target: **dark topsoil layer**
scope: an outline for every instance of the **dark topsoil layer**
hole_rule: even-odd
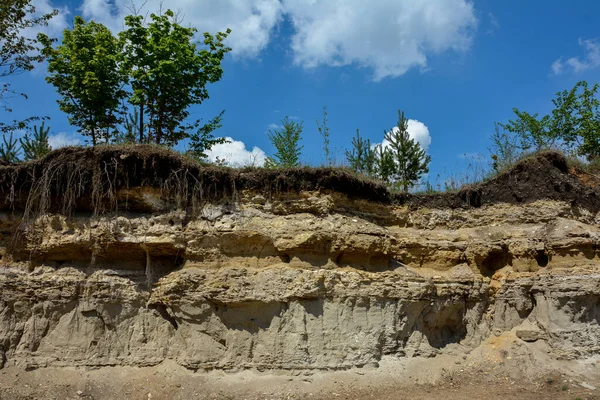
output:
[[[571,173],[566,159],[559,153],[550,152],[537,155],[524,160],[508,171],[489,181],[464,188],[458,192],[434,194],[393,194],[380,182],[359,177],[345,169],[333,168],[294,168],[281,170],[250,168],[236,169],[212,166],[203,166],[171,151],[153,146],[104,146],[81,148],[70,147],[54,151],[39,161],[13,165],[0,166],[0,209],[26,210],[31,213],[50,211],[70,213],[76,210],[102,212],[125,208],[116,194],[119,189],[149,186],[157,188],[164,197],[186,208],[208,200],[234,198],[240,190],[250,189],[270,196],[280,192],[297,192],[305,190],[337,191],[351,197],[393,204],[404,204],[413,207],[444,208],[465,208],[500,202],[516,204],[543,199],[563,200],[595,212],[600,209],[600,188],[584,184],[581,173]],[[134,201],[130,201],[126,207],[131,211],[144,211]]]

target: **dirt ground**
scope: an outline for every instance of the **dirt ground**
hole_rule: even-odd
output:
[[[195,373],[181,370],[175,365],[162,365],[157,367],[145,368],[106,367],[96,370],[70,369],[43,369],[27,372],[13,367],[0,371],[0,399],[130,399],[134,400],[161,399],[243,399],[251,400],[284,399],[441,399],[449,400],[470,399],[600,399],[599,389],[591,390],[592,384],[556,373],[547,373],[534,378],[512,379],[490,371],[472,372],[447,376],[435,383],[418,383],[418,377],[411,377],[412,381],[378,371],[353,371],[330,373],[322,372],[304,375],[245,372],[232,374],[216,373]]]
[[[27,371],[12,365],[0,370],[0,399],[85,399],[90,400],[111,399],[152,400],[163,399],[236,399],[257,400],[284,399],[288,400],[345,399],[351,400],[374,399],[442,399],[446,400],[473,399],[529,399],[600,400],[600,357],[568,361],[558,361],[549,357],[543,343],[529,344],[510,338],[494,338],[475,350],[464,352],[458,347],[434,358],[391,358],[382,360],[379,365],[342,371],[243,371],[234,372],[212,371],[190,371],[171,361],[153,367],[45,368]]]

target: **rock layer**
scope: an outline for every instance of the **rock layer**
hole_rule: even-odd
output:
[[[179,197],[165,196],[165,190],[176,185],[129,177],[141,186],[118,185],[116,179],[104,181],[107,192],[86,195],[70,189],[62,200],[57,199],[56,186],[26,178],[38,174],[35,164],[28,174],[16,168],[11,187],[5,171],[0,187],[6,194],[0,213],[0,352],[3,364],[34,368],[46,366],[148,366],[171,360],[191,369],[337,369],[374,365],[384,357],[432,357],[444,352],[461,354],[479,346],[484,339],[510,331],[525,342],[544,341],[553,357],[568,359],[588,357],[600,351],[600,293],[599,232],[595,189],[587,189],[556,159],[548,156],[518,176],[537,178],[543,166],[558,165],[551,175],[561,176],[554,196],[540,183],[549,199],[534,197],[528,201],[489,201],[489,194],[500,192],[491,182],[461,194],[399,201],[373,199],[382,189],[375,184],[362,182],[370,196],[352,196],[349,176],[330,175],[324,180],[339,190],[307,186],[307,172],[298,170],[280,179],[288,189],[264,192],[248,176],[227,181],[244,185],[225,196],[207,196],[210,186],[201,186],[202,202],[193,202],[176,190]],[[81,176],[80,166],[62,167],[49,158],[47,167]],[[97,213],[102,195],[114,208]],[[290,176],[306,179],[291,191]],[[114,156],[115,164],[124,159],[137,169],[136,160]],[[12,190],[19,181],[29,194]],[[512,174],[499,178],[504,183]]]
[[[463,352],[478,346],[484,338],[512,330],[524,341],[546,340],[556,357],[569,358],[583,357],[599,352],[600,271],[597,256],[599,234],[595,215],[562,202],[542,201],[520,206],[498,204],[473,210],[432,210],[387,206],[384,214],[381,205],[325,193],[308,192],[261,202],[254,193],[248,193],[235,205],[207,204],[201,216],[186,222],[184,213],[106,215],[101,217],[44,215],[27,224],[3,213],[2,225],[5,255],[0,273],[0,342],[4,361],[26,367],[55,366],[153,365],[169,359],[191,369],[279,368],[284,369],[336,369],[376,364],[383,356],[409,357],[432,356],[445,351]],[[335,206],[344,203],[345,213]]]

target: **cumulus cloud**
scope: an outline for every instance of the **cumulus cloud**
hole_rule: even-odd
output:
[[[266,158],[266,155],[264,151],[258,147],[254,146],[251,150],[246,149],[244,142],[235,140],[230,137],[226,137],[228,143],[220,144],[213,146],[212,149],[206,152],[209,160],[215,162],[217,159],[224,160],[227,165],[235,167],[248,166],[263,166]]]
[[[184,23],[198,28],[200,32],[215,32],[231,28],[232,32],[227,41],[234,56],[247,57],[257,57],[268,45],[283,20],[289,20],[293,28],[291,41],[292,55],[296,64],[304,67],[356,65],[372,69],[375,80],[402,75],[412,67],[426,68],[428,55],[450,50],[463,51],[469,48],[477,22],[473,2],[469,0],[379,0],[375,2],[366,2],[362,0],[211,0],[169,0],[167,7],[179,12]],[[81,9],[84,17],[102,22],[115,31],[122,29],[123,16],[132,13],[132,0],[84,0]],[[149,0],[145,3],[135,0],[137,4],[145,4],[138,13],[146,15],[159,9],[160,0]]]
[[[44,33],[51,37],[61,36],[63,30],[68,27],[67,18],[69,14],[69,11],[67,7],[59,7],[55,5],[49,0],[32,0],[31,3],[34,6],[35,10],[34,16],[39,17],[43,15],[51,13],[54,9],[58,9],[59,13],[50,19],[47,26],[37,26],[25,29],[22,33],[25,37],[31,38],[35,38],[38,33]]]
[[[551,70],[554,75],[558,75],[562,73],[564,69],[564,66],[562,58],[553,62],[553,63],[551,66]]]
[[[551,70],[554,75],[562,74],[567,68],[575,73],[580,73],[591,69],[600,68],[600,42],[596,39],[579,39],[578,44],[583,47],[584,53],[583,58],[572,57],[566,60],[560,58],[553,62],[551,66]]]
[[[50,19],[47,26],[36,26],[27,28],[22,31],[22,35],[27,38],[32,39],[36,38],[39,33],[43,33],[51,37],[61,37],[64,29],[68,27],[67,18],[70,15],[69,10],[66,6],[60,7],[55,5],[49,0],[32,0],[31,3],[35,9],[34,17],[39,17],[51,13],[53,10],[58,9],[59,13]],[[47,68],[35,68],[33,71],[34,74],[45,73]],[[38,53],[34,51],[31,55]]]
[[[427,54],[444,52],[448,50],[463,51],[468,49],[472,40],[472,34],[477,24],[473,3],[467,0],[382,0],[374,2],[367,2],[363,0],[282,0],[286,11],[296,31],[291,40],[295,63],[309,68],[321,65],[340,66],[353,64],[373,70],[373,79],[377,81],[387,77],[397,77],[414,67],[427,68]]]
[[[81,144],[81,139],[78,135],[70,134],[63,132],[53,135],[49,135],[48,140],[49,144],[52,149],[57,149],[63,147],[72,146],[76,146]]]
[[[256,57],[268,45],[275,27],[282,19],[282,3],[278,0],[198,0],[194,1],[184,0],[171,0],[163,5],[163,9],[170,8],[181,17],[183,25],[190,25],[198,29],[200,33],[207,31],[213,33],[231,28],[232,32],[226,43],[231,47],[233,56],[241,56]],[[84,17],[88,19],[93,19],[104,24],[115,32],[123,29],[123,18],[137,8],[140,15],[146,15],[153,12],[159,12],[161,0],[149,0],[145,2],[128,0],[83,0],[81,10]]]
[[[419,143],[422,148],[427,151],[431,143],[431,138],[428,127],[423,123],[417,120],[408,119],[408,132],[410,137]],[[389,142],[384,138],[381,143],[385,147],[389,146]],[[397,132],[399,128],[394,127],[392,132]]]

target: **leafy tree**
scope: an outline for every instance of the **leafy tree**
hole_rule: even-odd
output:
[[[557,93],[557,97],[553,101],[555,108],[552,112],[553,130],[557,132],[569,148],[576,146],[576,150],[579,155],[586,156],[590,161],[596,159],[600,154],[600,101],[596,96],[600,85],[597,83],[590,88],[586,81],[580,81],[569,91],[565,91]]]
[[[224,111],[222,111],[219,115],[210,120],[207,124],[199,127],[196,132],[190,135],[190,153],[198,159],[203,159],[207,157],[206,152],[211,149],[214,145],[228,143],[228,141],[224,138],[215,138],[211,133],[222,126],[221,122]]]
[[[0,77],[3,81],[0,86],[0,100],[4,100],[4,96],[11,93],[27,97],[25,93],[16,93],[10,89],[10,84],[6,82],[4,78],[32,70],[35,64],[44,61],[45,57],[39,51],[38,40],[24,35],[25,30],[36,27],[47,26],[49,20],[59,12],[55,9],[49,14],[37,15],[31,0],[0,0]],[[5,110],[10,111],[4,103]]]
[[[7,135],[3,135],[3,142],[0,146],[0,161],[7,163],[15,163],[19,161],[19,154],[20,150],[17,139],[13,139],[13,134],[12,131],[8,137],[7,141]]]
[[[177,23],[175,14],[169,9],[162,15],[151,14],[149,23],[145,26],[143,15],[132,15],[125,18],[126,30],[119,34],[123,48],[122,71],[129,76],[132,90],[129,102],[139,109],[139,142],[173,145],[187,136],[187,131],[198,127],[199,120],[190,126],[183,123],[189,116],[188,107],[194,104],[200,104],[209,97],[206,85],[220,80],[223,72],[221,63],[226,53],[232,50],[222,44],[231,31],[220,32],[213,36],[209,33],[204,33],[204,48],[199,51],[192,39],[197,32],[196,28],[185,28]]]
[[[316,123],[319,133],[323,139],[323,148],[325,156],[325,165],[330,167],[330,133],[329,128],[327,124],[328,119],[328,115],[327,108],[323,106],[323,122],[321,123],[317,117]]]
[[[552,130],[552,121],[549,114],[539,118],[537,113],[532,115],[527,112],[521,111],[515,108],[513,111],[518,118],[514,120],[510,120],[505,124],[498,125],[511,133],[518,135],[521,149],[525,151],[532,149],[536,151],[551,148],[558,138],[558,133]]]
[[[27,134],[22,138],[20,139],[21,147],[22,148],[25,162],[41,158],[50,152],[51,150],[48,139],[50,128],[45,128],[45,124],[43,121],[38,130],[37,124],[34,127],[33,136],[31,137]]]
[[[290,119],[286,116],[282,121],[282,128],[278,129],[271,129],[268,134],[269,139],[276,149],[276,153],[272,157],[268,157],[264,165],[271,168],[276,168],[295,167],[299,166],[299,160],[303,146],[299,146],[303,126],[302,122],[298,123]]]
[[[122,120],[123,109],[120,101],[127,95],[123,88],[125,80],[118,67],[119,45],[118,41],[104,25],[92,21],[87,23],[80,17],[75,17],[73,30],[64,30],[62,44],[56,48],[52,47],[51,41],[45,35],[40,35],[40,39],[44,45],[43,53],[48,57],[48,75],[45,80],[54,85],[62,97],[57,101],[61,110],[69,114],[69,122],[78,127],[80,133],[90,137],[93,145],[103,142],[110,142],[118,132],[116,127]]]
[[[553,100],[554,108],[550,114],[539,117],[539,114],[532,114],[516,109],[512,109],[517,118],[499,126],[503,128],[508,132],[517,135],[520,142],[519,147],[521,151],[533,150],[537,151],[554,147],[563,147],[567,149],[574,149],[579,155],[586,156],[590,161],[600,156],[600,100],[596,97],[600,85],[596,84],[590,87],[586,81],[579,81],[571,90],[558,92]]]
[[[370,139],[363,139],[360,135],[359,129],[356,130],[356,135],[352,140],[352,151],[347,150],[345,151],[346,159],[351,169],[359,173],[370,174],[374,173],[375,163],[375,155],[371,147]]]
[[[410,137],[408,131],[408,121],[405,117],[403,112],[398,110],[399,120],[397,125],[397,129],[393,129],[385,134],[385,138],[389,143],[389,149],[396,165],[395,172],[393,178],[395,185],[399,186],[403,191],[407,192],[414,184],[418,182],[422,174],[428,172],[431,159],[421,147],[420,144]]]
[[[47,26],[49,20],[58,13],[57,9],[49,13],[40,15],[32,4],[32,0],[0,0],[0,107],[8,112],[12,111],[6,100],[12,96],[20,96],[27,98],[26,94],[12,90],[7,78],[32,70],[36,63],[44,61],[45,56],[39,52],[39,41],[24,34],[25,31],[32,28]],[[0,122],[0,131],[4,134],[19,129],[25,129],[28,123],[41,118],[31,117],[22,121]]]

